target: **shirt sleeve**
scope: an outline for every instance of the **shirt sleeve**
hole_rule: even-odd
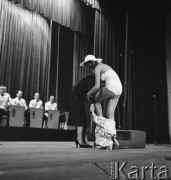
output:
[[[25,108],[25,111],[27,109],[27,105],[25,100],[23,100],[23,104]]]
[[[11,105],[15,105],[15,99],[11,99],[10,102]]]
[[[2,104],[3,107],[7,108],[9,106],[8,102],[9,104],[9,96],[5,95],[4,98],[4,100]]]
[[[33,108],[32,99],[29,104],[29,108]]]
[[[10,94],[8,100],[9,100],[9,104],[11,104],[12,106],[13,102],[14,98],[13,100],[10,96]]]
[[[43,102],[41,100],[40,107],[42,110],[43,108]]]
[[[45,104],[45,111],[48,111],[49,110],[47,101]]]
[[[54,105],[56,105],[55,110],[57,110],[57,103]]]

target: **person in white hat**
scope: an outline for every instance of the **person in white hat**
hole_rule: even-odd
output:
[[[88,101],[95,93],[95,107],[97,115],[98,116],[102,117],[103,116],[102,112],[102,108],[100,102],[106,99],[108,99],[108,104],[106,113],[107,119],[113,119],[115,122],[114,118],[114,114],[119,98],[122,93],[122,85],[120,80],[117,74],[109,65],[102,63],[102,59],[97,58],[93,55],[87,55],[85,58],[84,62],[81,63],[80,66],[85,66],[89,68],[94,70],[95,78],[95,85],[87,94]],[[118,148],[119,144],[116,139],[116,134],[114,134],[114,143]],[[105,86],[101,88],[100,87],[100,81],[104,81],[105,82]]]

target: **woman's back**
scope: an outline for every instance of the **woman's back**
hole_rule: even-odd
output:
[[[99,68],[100,72],[100,74],[105,73],[107,71],[112,69],[109,65],[101,63],[100,63],[95,67],[98,68]]]

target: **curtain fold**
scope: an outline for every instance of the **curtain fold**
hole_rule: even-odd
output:
[[[59,52],[60,36],[60,29],[61,29],[60,25],[53,21],[51,21],[52,34],[51,43],[51,55],[50,66],[50,70],[49,70],[50,72],[49,95],[54,95],[55,97],[55,101],[58,102],[58,79],[59,63]]]
[[[91,8],[86,6],[78,0],[8,0],[18,4],[19,4],[24,7],[32,10],[39,13],[44,16],[62,25],[70,28],[71,30],[81,32],[90,36],[93,36],[93,26],[92,21],[89,20],[92,18],[92,14],[94,10]]]
[[[124,64],[125,44],[125,17],[123,16],[113,15],[114,17],[113,19],[109,18],[106,14],[97,10],[95,12],[95,19],[94,40],[94,54],[95,56],[103,59],[103,62],[109,65],[116,71],[120,78],[123,86],[123,89],[129,90],[130,80],[128,84],[124,85],[125,73],[126,73],[124,67],[127,68],[130,68],[129,71],[131,71],[131,67]],[[115,118],[117,123],[117,128],[127,129],[127,127],[123,125],[130,122],[126,122],[125,115],[123,118],[124,109],[123,105],[126,97],[128,96],[128,94],[124,95],[123,96],[124,92],[120,98],[115,114]],[[107,101],[103,103],[103,111],[106,112],[107,105]],[[126,116],[127,119],[131,114],[132,112],[128,110]],[[131,100],[132,96],[128,99],[130,100],[127,104],[129,108],[132,104],[128,104],[133,102],[131,102]],[[130,125],[129,128],[131,129]]]
[[[63,112],[65,111],[69,111],[70,103],[70,97],[72,85],[73,77],[73,45],[74,33],[67,28],[62,26],[60,27],[59,46],[59,51],[58,74],[58,106],[60,111]]]
[[[105,1],[99,0],[82,0],[86,5],[90,5],[91,7],[96,9],[100,11],[104,11],[104,5]]]
[[[49,78],[50,59],[51,45],[51,35],[50,22],[36,13],[31,12],[24,9],[23,8],[5,0],[1,0],[0,3],[0,67],[0,82],[5,85],[13,98],[18,90],[21,89],[24,94],[24,98],[28,101],[33,98],[34,93],[37,91],[41,94],[40,95],[43,100],[47,99],[48,94]]]
[[[94,53],[93,52],[93,39],[91,38],[85,37],[83,34],[75,32],[74,35],[74,39],[73,62],[73,85],[77,83],[83,76],[91,72],[89,69],[84,67],[80,67],[80,63],[83,62],[86,55]]]
[[[110,19],[103,13],[97,10],[95,12],[95,19],[94,38],[94,53],[96,57],[99,57],[103,59],[103,62],[108,64],[114,68],[116,67],[118,63],[120,47],[119,46],[119,35],[117,26],[119,25],[115,24],[119,22],[114,23],[111,19]]]

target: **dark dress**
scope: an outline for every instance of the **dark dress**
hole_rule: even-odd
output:
[[[77,126],[90,127],[91,117],[90,111],[89,110],[90,106],[90,102],[87,101],[87,92],[94,86],[95,82],[95,78],[94,73],[92,73],[85,76],[74,86],[73,86],[71,94],[71,98],[69,115],[68,124],[73,126]]]

